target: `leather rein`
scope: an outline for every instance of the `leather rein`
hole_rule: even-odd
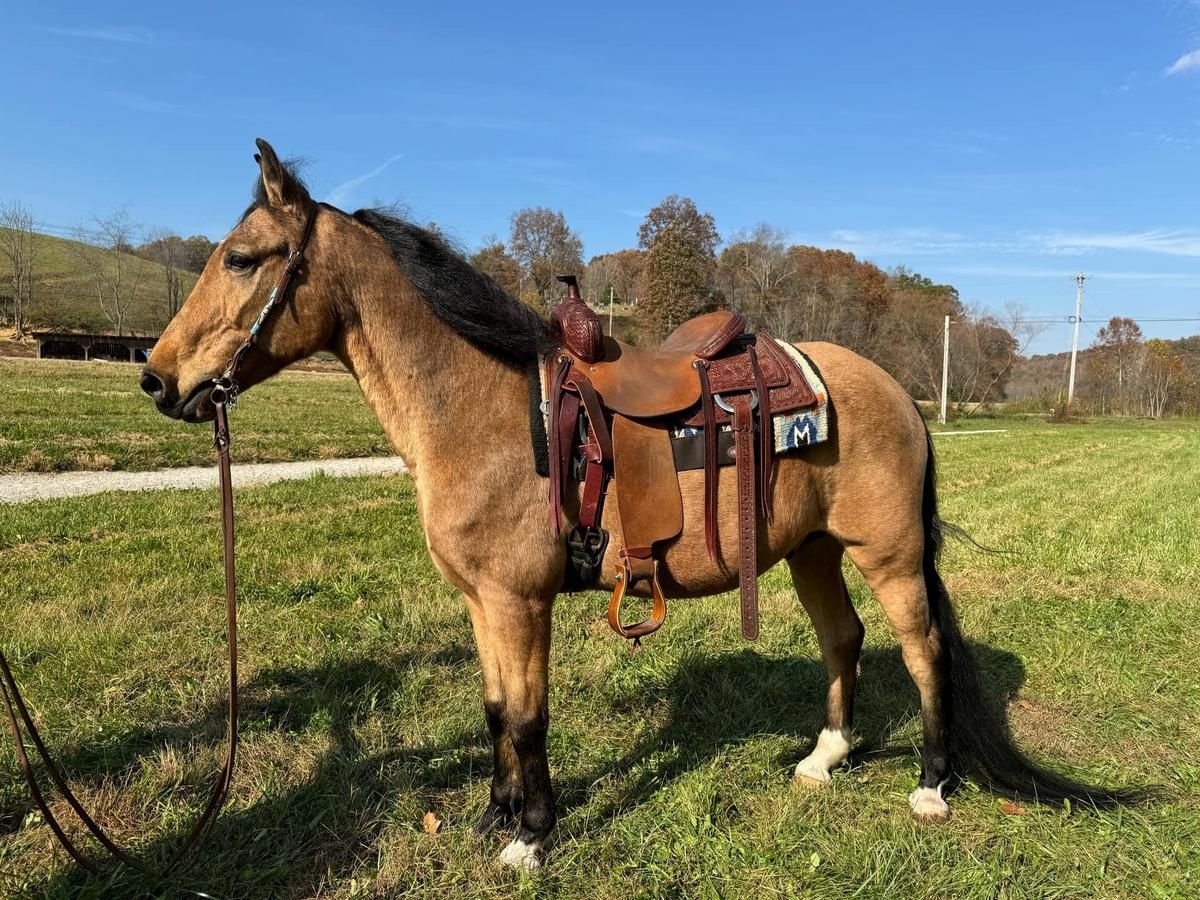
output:
[[[228,736],[224,762],[205,808],[165,868],[157,872],[118,846],[91,816],[69,786],[47,748],[29,712],[4,654],[0,651],[0,688],[19,763],[35,805],[61,845],[80,866],[95,874],[99,867],[72,842],[51,810],[39,786],[26,744],[27,735],[52,782],[89,832],[112,857],[127,866],[152,877],[163,877],[173,872],[210,829],[227,798],[233,778],[238,742],[237,593],[234,551],[234,515],[231,473],[228,411],[235,406],[238,392],[236,373],[273,311],[285,302],[295,276],[301,266],[317,213],[315,205],[308,215],[300,241],[290,253],[284,269],[245,339],[235,352],[221,375],[214,380],[210,399],[215,409],[214,437],[220,486],[226,616],[229,666]]]

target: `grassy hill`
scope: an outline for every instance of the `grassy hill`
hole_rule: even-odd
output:
[[[34,327],[53,327],[83,330],[111,331],[112,327],[100,309],[94,280],[81,254],[91,249],[75,241],[39,233],[36,237],[37,246],[32,307],[29,318]],[[162,265],[129,255],[126,259],[129,284],[134,280],[137,267],[141,267],[141,278],[123,327],[128,332],[157,334],[166,324],[166,276]],[[11,295],[11,268],[7,259],[0,255],[0,298]],[[182,272],[184,297],[194,284],[197,276],[189,272]],[[106,263],[110,272],[114,268],[110,259]]]

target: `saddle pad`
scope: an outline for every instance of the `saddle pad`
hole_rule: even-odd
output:
[[[795,361],[816,397],[816,403],[811,407],[772,416],[774,436],[774,453],[779,454],[827,441],[829,435],[828,394],[826,388],[815,367],[805,354],[792,345],[783,341],[776,340],[777,344]],[[704,433],[702,428],[683,425],[671,429],[673,439],[700,437]],[[731,431],[731,425],[718,426],[720,431],[726,433]]]

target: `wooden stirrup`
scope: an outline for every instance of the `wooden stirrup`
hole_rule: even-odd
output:
[[[628,559],[625,559],[616,574],[616,582],[608,611],[608,623],[613,630],[626,639],[632,640],[634,648],[639,644],[641,638],[657,631],[665,621],[666,613],[666,602],[661,589],[658,576],[659,561],[654,560],[651,575],[635,577],[631,571]],[[644,577],[649,578],[653,603],[651,614],[648,618],[628,626],[622,624],[620,616],[621,605],[629,585]]]

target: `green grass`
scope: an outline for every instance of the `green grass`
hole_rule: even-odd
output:
[[[31,471],[137,469],[209,464],[213,461],[211,425],[185,425],[161,415],[137,386],[140,366],[121,363],[0,359],[0,471]],[[241,396],[231,420],[239,460],[246,462],[382,455],[390,452],[386,438],[352,378],[344,372],[295,372],[284,373]]]
[[[940,439],[943,511],[984,543],[1013,551],[989,557],[952,544],[944,561],[947,581],[989,681],[1010,696],[1015,733],[1033,754],[1091,780],[1165,784],[1165,800],[1109,813],[1061,811],[1029,804],[1025,815],[1004,815],[997,797],[968,783],[953,796],[954,818],[942,828],[913,825],[904,799],[916,782],[916,699],[877,606],[856,577],[850,587],[868,629],[856,728],[865,748],[899,747],[899,753],[862,756],[823,793],[792,786],[788,775],[821,727],[825,677],[812,633],[779,568],[763,578],[763,638],[753,646],[739,639],[735,596],[673,604],[668,625],[633,659],[601,620],[606,599],[594,594],[563,598],[555,612],[550,750],[562,815],[545,871],[533,878],[504,871],[494,862],[504,837],[474,838],[468,826],[486,803],[490,763],[477,668],[465,606],[427,560],[408,478],[313,480],[240,491],[245,740],[232,800],[195,870],[157,889],[115,869],[91,879],[71,867],[29,806],[10,748],[0,750],[0,894],[17,897],[185,896],[326,897],[1194,897],[1200,894],[1200,598],[1200,530],[1193,511],[1200,488],[1200,439],[1192,423],[1014,427],[1008,434]],[[0,508],[0,598],[5,644],[51,745],[59,750],[74,784],[124,840],[152,859],[163,859],[194,813],[220,752],[223,642],[216,498],[209,491],[91,498]],[[420,828],[427,810],[446,822],[435,836]]]
[[[48,325],[72,329],[110,331],[114,328],[99,307],[93,276],[80,256],[81,246],[75,241],[38,233],[35,237],[36,251],[32,308],[28,314],[34,329]],[[157,333],[167,322],[166,275],[161,264],[129,256],[126,261],[127,285],[132,286],[137,267],[141,266],[141,278],[130,304],[124,325],[125,332]],[[0,285],[9,288],[11,267],[6,257],[0,256]],[[197,279],[195,273],[181,271],[183,294],[185,298]],[[110,261],[106,267],[111,271],[115,268]]]

